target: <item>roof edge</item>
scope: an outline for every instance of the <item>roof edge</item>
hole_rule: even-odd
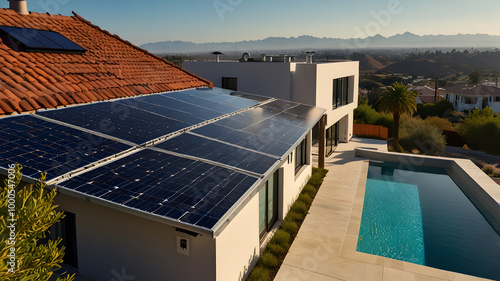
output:
[[[106,30],[103,29],[98,26],[93,24],[89,21],[84,18],[73,11],[72,12],[74,16],[72,17],[106,34],[107,35],[111,36],[132,47],[142,52],[163,62],[182,71],[187,74],[200,80],[206,83],[208,87],[213,88],[213,83],[210,81],[187,71],[181,67],[178,66],[168,61],[163,58],[151,53],[148,51],[137,46],[115,34],[112,34]]]

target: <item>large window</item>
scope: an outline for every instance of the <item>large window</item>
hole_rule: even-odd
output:
[[[273,175],[262,187],[259,192],[259,228],[260,238],[264,237],[266,233],[270,231],[272,227],[277,220],[278,216],[278,170]]]
[[[500,95],[499,97],[495,97],[495,102],[500,102]]]
[[[306,165],[307,163],[307,139],[306,137],[297,147],[295,153],[295,173],[298,173],[302,166]]]
[[[328,156],[334,151],[338,144],[339,140],[339,127],[338,123],[337,123],[332,126],[326,130],[326,145],[325,156]]]
[[[231,77],[222,77],[222,88],[225,89],[237,91],[237,78]]]
[[[344,78],[334,79],[333,82],[333,108],[336,108],[350,103],[353,101],[351,95],[349,95],[349,77],[342,77]]]
[[[464,99],[464,104],[476,104],[477,102],[477,98],[466,97],[462,98]]]

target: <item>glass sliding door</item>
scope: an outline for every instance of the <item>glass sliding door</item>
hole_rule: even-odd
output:
[[[326,130],[326,143],[325,156],[329,156],[335,149],[337,146],[339,142],[339,125],[340,124],[336,123]]]

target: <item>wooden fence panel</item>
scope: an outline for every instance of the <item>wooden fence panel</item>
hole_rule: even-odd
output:
[[[389,139],[388,138],[388,128],[381,126],[374,125],[360,124],[354,124],[353,132],[354,130],[354,135],[365,135],[370,136],[379,137],[385,140]]]

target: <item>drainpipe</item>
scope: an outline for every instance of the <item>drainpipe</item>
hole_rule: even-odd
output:
[[[28,9],[27,8],[27,4],[26,0],[9,0],[10,4],[10,6],[9,8],[15,11],[19,14],[24,15],[29,15]]]

